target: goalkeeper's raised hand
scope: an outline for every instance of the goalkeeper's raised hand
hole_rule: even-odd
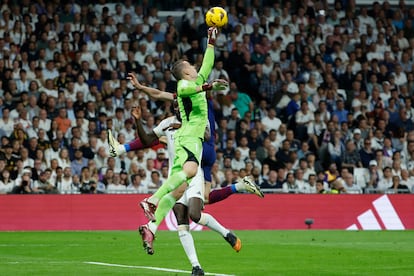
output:
[[[218,35],[218,29],[215,27],[210,27],[208,30],[208,43],[209,45],[214,46]]]

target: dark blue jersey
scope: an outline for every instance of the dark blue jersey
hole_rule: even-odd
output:
[[[216,160],[215,143],[215,137],[216,133],[215,124],[215,119],[213,106],[213,102],[210,98],[207,103],[208,105],[208,119],[210,126],[210,139],[203,142],[203,152],[201,165],[203,169],[205,181],[211,182],[212,178],[211,173],[211,169],[213,165]]]
[[[214,113],[213,102],[210,98],[207,102],[208,106],[208,119],[210,127],[210,135],[211,135],[209,140],[204,142],[204,143],[208,143],[212,145],[216,144],[215,143],[215,137],[216,133],[215,124],[215,118]]]

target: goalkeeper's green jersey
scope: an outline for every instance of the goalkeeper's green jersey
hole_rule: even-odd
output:
[[[206,82],[214,64],[214,48],[209,46],[208,45],[204,56],[202,65],[198,73],[198,77],[195,81],[183,80],[179,80],[177,86],[177,99],[182,121],[182,125],[175,135],[176,136],[188,136],[197,137],[203,140],[208,117],[208,110],[205,92],[197,92],[196,87],[205,83]]]

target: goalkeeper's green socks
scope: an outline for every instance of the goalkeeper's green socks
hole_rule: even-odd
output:
[[[152,233],[155,235],[156,232],[159,226],[164,219],[166,217],[168,213],[173,207],[175,205],[176,201],[175,197],[170,193],[166,194],[168,195],[163,196],[161,200],[160,200],[156,210],[155,215],[156,221],[154,222],[149,222],[148,226]]]

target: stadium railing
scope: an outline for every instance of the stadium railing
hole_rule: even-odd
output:
[[[347,192],[340,194],[396,194],[405,193],[409,194],[414,192],[407,189],[398,189],[396,190],[392,189],[382,190],[374,188],[365,188],[362,193],[358,190],[350,189],[346,189]],[[278,189],[270,188],[262,189],[260,190],[266,194],[306,194],[296,190],[290,190],[289,193],[284,193],[283,189],[277,188]],[[137,192],[129,190],[107,190],[103,191],[99,191],[98,194],[142,194]],[[72,190],[70,191],[60,191],[60,194],[82,194],[77,190]],[[153,194],[157,189],[149,189],[147,194]],[[326,193],[330,193],[329,189]]]
[[[365,188],[365,194],[400,194],[402,193],[409,194],[413,192],[408,189],[389,189],[385,190],[376,188]]]

